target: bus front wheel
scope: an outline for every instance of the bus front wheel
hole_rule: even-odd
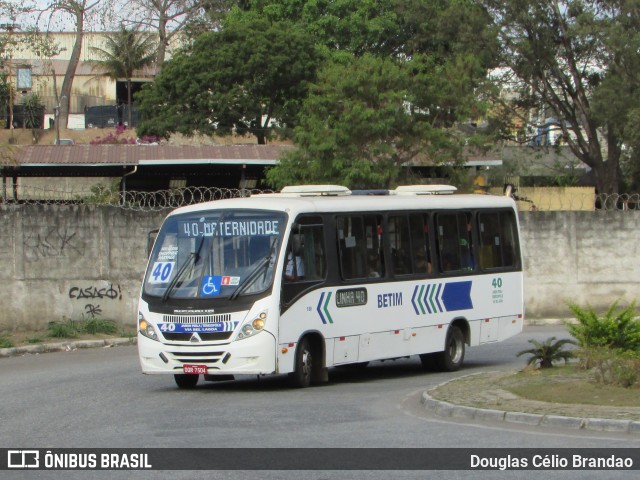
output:
[[[451,326],[447,334],[444,351],[437,354],[435,358],[437,365],[441,370],[450,372],[457,371],[462,366],[465,354],[465,345],[464,336],[461,330],[455,326]]]
[[[174,374],[174,378],[176,383],[179,388],[184,389],[191,389],[195,388],[197,384],[199,379],[199,375],[187,374]]]
[[[312,380],[314,368],[315,368],[313,352],[308,338],[304,338],[300,342],[296,351],[294,371],[290,375],[290,382],[293,387],[304,388],[310,386]]]

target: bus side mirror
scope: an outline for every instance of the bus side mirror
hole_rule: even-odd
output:
[[[158,235],[159,231],[159,229],[155,229],[150,231],[149,230],[147,241],[147,257],[149,257],[156,239]]]

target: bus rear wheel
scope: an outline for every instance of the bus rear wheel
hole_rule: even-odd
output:
[[[444,351],[436,354],[435,358],[437,366],[444,371],[451,372],[459,370],[463,363],[465,352],[465,345],[464,336],[459,328],[455,326],[451,326],[447,334]]]
[[[197,384],[199,379],[199,375],[187,374],[174,374],[174,378],[176,383],[179,388],[184,389],[191,389],[195,388]]]

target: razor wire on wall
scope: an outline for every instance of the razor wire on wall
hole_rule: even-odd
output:
[[[21,187],[19,192],[15,191],[8,195],[3,195],[4,203],[8,205],[15,204],[100,205],[117,207],[130,210],[157,211],[177,208],[183,206],[224,199],[244,197],[261,193],[268,193],[272,190],[248,189],[236,189],[212,187],[190,187],[153,191],[128,191],[124,192],[98,186],[93,188],[88,192],[71,192],[33,187]]]
[[[189,205],[229,198],[238,198],[263,193],[272,193],[273,190],[208,187],[189,187],[152,191],[121,191],[96,185],[86,192],[75,191],[67,192],[55,189],[48,189],[32,186],[21,186],[17,188],[7,188],[1,193],[0,202],[6,205],[27,204],[88,205],[101,205],[117,207],[130,210],[155,211],[167,210]],[[588,190],[568,195],[553,194],[539,195],[527,191],[519,192],[514,196],[520,211],[591,211],[600,210],[615,211],[640,210],[640,194],[597,194]]]

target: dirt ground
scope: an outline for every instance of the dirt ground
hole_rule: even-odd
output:
[[[495,372],[484,374],[470,375],[443,385],[429,392],[433,398],[455,404],[488,409],[585,418],[602,418],[622,420],[640,420],[640,401],[637,407],[625,406],[593,405],[577,403],[562,403],[537,401],[519,397],[507,389],[522,382],[522,378],[517,377],[517,372]],[[552,397],[553,385],[548,385],[549,390]],[[604,394],[601,402],[609,402]],[[575,399],[581,397],[577,390]],[[535,377],[531,377],[532,383]]]

